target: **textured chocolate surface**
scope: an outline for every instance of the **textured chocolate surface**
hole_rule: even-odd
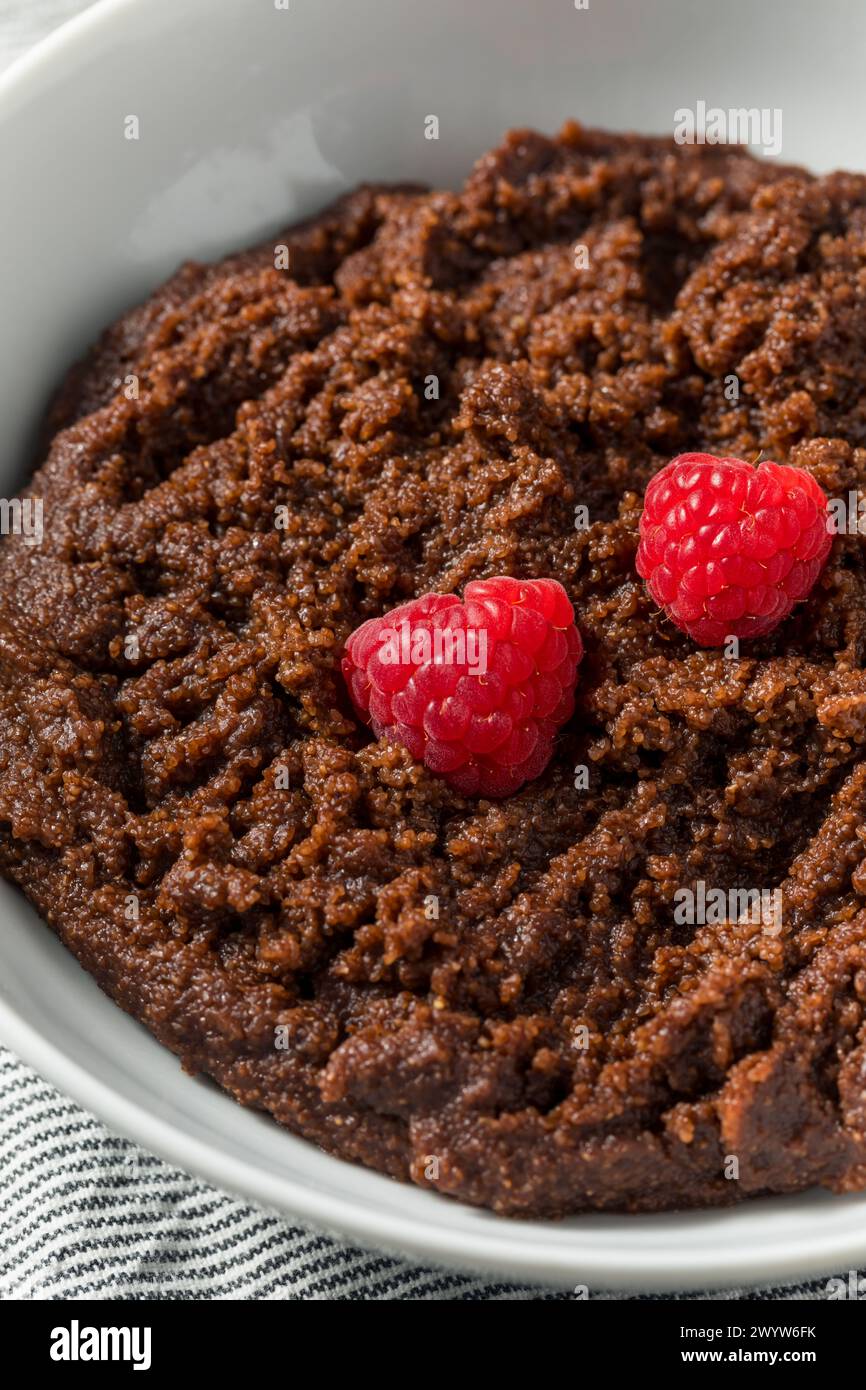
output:
[[[808,468],[829,494],[844,497],[866,479],[866,179],[842,174],[820,179],[732,151],[585,132],[571,125],[555,140],[520,132],[479,162],[460,194],[365,188],[288,234],[290,270],[274,270],[274,243],[213,266],[190,265],[113,328],[66,381],[51,416],[52,446],[29,491],[45,501],[42,545],[9,536],[0,549],[0,863],[104,988],[194,1069],[333,1153],[512,1215],[707,1205],[820,1184],[839,1190],[866,1186],[866,758],[866,573],[860,536],[839,536],[817,589],[782,628],[735,659],[695,647],[655,610],[633,568],[642,490],[653,471],[681,449],[773,458]],[[352,716],[339,677],[340,646],[354,626],[412,596],[496,574],[557,577],[568,589],[586,646],[575,713],[544,776],[502,803],[462,799],[396,745],[373,741]],[[701,882],[718,889],[781,889],[781,923],[677,924],[674,892]]]

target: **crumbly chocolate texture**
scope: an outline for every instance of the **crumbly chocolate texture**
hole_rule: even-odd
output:
[[[45,500],[43,545],[9,537],[0,551],[0,854],[2,865],[106,991],[195,1070],[331,1152],[505,1214],[549,1216],[589,1209],[697,1207],[821,1184],[838,1191],[866,1186],[866,569],[859,537],[840,536],[814,594],[774,636],[730,659],[695,647],[655,610],[633,568],[642,489],[660,464],[682,449],[774,458],[807,468],[833,496],[866,482],[866,179],[841,173],[822,179],[733,151],[591,132],[570,124],[556,140],[518,131],[478,163],[461,193],[361,188],[305,227],[284,233],[291,269],[274,270],[274,242],[214,266],[190,265],[111,330],[65,384],[51,417],[56,436],[30,491]],[[357,624],[412,596],[496,574],[557,577],[569,590],[586,644],[576,712],[545,775],[501,804],[460,798],[398,746],[372,740],[352,717],[339,676],[340,645]],[[676,925],[674,891],[702,880],[711,888],[782,888],[782,931],[755,924]],[[575,506],[589,507],[589,529],[575,528]]]

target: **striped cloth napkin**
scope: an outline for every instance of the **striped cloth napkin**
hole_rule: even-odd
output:
[[[427,1269],[382,1253],[364,1251],[297,1226],[209,1187],[105,1129],[97,1120],[55,1090],[5,1049],[0,1048],[0,1299],[201,1300],[571,1300],[570,1292],[492,1281],[443,1270]],[[0,0],[0,70],[66,19],[87,8],[91,0]],[[685,1299],[826,1299],[827,1279],[795,1286],[673,1296]],[[639,1299],[641,1294],[614,1294],[591,1290],[590,1298]]]

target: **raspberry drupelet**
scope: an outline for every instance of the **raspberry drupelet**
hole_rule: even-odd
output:
[[[568,596],[558,581],[499,577],[467,584],[462,602],[455,594],[425,594],[361,625],[348,639],[341,667],[356,710],[377,734],[402,743],[413,755],[461,794],[494,797],[508,796],[542,772],[552,756],[555,735],[573,713],[576,672],[584,651]]]
[[[754,465],[739,459],[692,452],[675,457],[652,478],[645,493],[636,566],[653,599],[676,625],[701,646],[721,646],[730,636],[746,639],[767,635],[811,592],[832,547],[826,494],[807,471],[769,461]]]

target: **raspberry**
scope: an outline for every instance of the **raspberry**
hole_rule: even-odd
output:
[[[341,667],[358,714],[380,735],[396,740],[459,793],[499,797],[509,795],[542,772],[551,757],[555,735],[574,710],[573,690],[583,649],[568,596],[557,581],[499,577],[467,584],[462,603],[455,595],[430,593],[362,624],[348,639]]]
[[[745,640],[767,634],[789,615],[795,603],[807,598],[827,558],[832,542],[825,493],[807,471],[765,460],[756,467],[740,459],[691,452],[674,458],[651,479],[645,494],[636,567],[654,600],[675,624],[701,646],[721,646],[731,635]]]

